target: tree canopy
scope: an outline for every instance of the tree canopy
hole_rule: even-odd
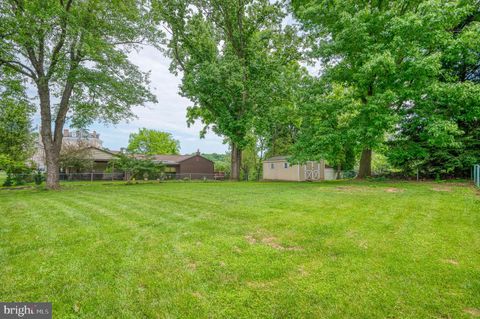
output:
[[[129,144],[127,149],[130,153],[137,154],[155,155],[156,154],[179,154],[180,148],[180,142],[174,138],[170,133],[154,130],[144,128],[140,128],[138,133],[134,133],[130,134],[129,140]]]
[[[167,52],[172,59],[171,71],[182,74],[181,94],[194,102],[187,112],[188,124],[200,119],[204,127],[202,135],[210,128],[216,133],[226,138],[231,146],[232,168],[232,178],[236,179],[240,178],[241,158],[242,150],[252,141],[251,134],[254,129],[254,119],[258,116],[268,116],[268,110],[273,102],[278,102],[289,90],[285,88],[289,84],[288,77],[293,72],[300,69],[297,62],[299,55],[297,47],[298,41],[294,27],[281,25],[286,13],[280,4],[273,4],[266,0],[211,0],[205,1],[183,0],[158,0],[157,12],[162,24],[170,35]]]
[[[422,159],[425,155],[432,156],[435,150],[415,146],[419,132],[425,139],[422,144],[428,147],[438,146],[459,147],[453,141],[466,133],[459,126],[461,117],[468,114],[470,127],[477,124],[476,102],[471,99],[475,94],[477,86],[474,81],[479,69],[479,4],[477,0],[381,1],[358,2],[353,0],[325,1],[292,0],[292,4],[295,15],[302,23],[311,40],[311,58],[321,62],[322,68],[319,86],[312,88],[305,104],[305,111],[310,118],[303,122],[303,128],[297,149],[301,156],[307,157],[325,153],[329,158],[345,159],[348,150],[362,151],[359,172],[360,178],[371,174],[371,150],[381,148],[388,141],[391,146],[391,161],[403,166],[401,157],[412,163],[414,159]],[[460,112],[453,99],[461,97],[466,102]],[[451,116],[457,108],[458,121]]]
[[[91,0],[83,1],[69,0],[53,1],[33,0],[29,1],[8,0],[0,2],[0,73],[11,71],[31,82],[36,88],[41,120],[41,136],[45,150],[47,169],[47,185],[51,188],[58,188],[59,155],[62,142],[63,126],[68,119],[76,126],[84,126],[96,120],[115,123],[123,119],[133,117],[131,106],[141,105],[148,101],[156,101],[148,89],[148,77],[129,61],[128,53],[146,41],[156,42],[161,35],[153,25],[148,4],[143,1],[134,0],[116,1]]]

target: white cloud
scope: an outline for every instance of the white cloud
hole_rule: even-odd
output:
[[[99,132],[104,146],[114,151],[127,146],[129,134],[143,127],[170,132],[174,137],[180,141],[181,152],[186,154],[194,152],[198,149],[204,153],[224,153],[229,147],[223,144],[223,138],[209,132],[204,139],[200,139],[199,134],[202,125],[198,124],[188,127],[186,121],[186,109],[191,104],[189,100],[178,95],[180,80],[168,71],[170,62],[162,53],[151,47],[147,46],[140,51],[129,54],[130,60],[143,71],[150,72],[151,87],[152,91],[157,97],[158,103],[150,103],[142,107],[135,107],[134,112],[138,118],[129,122],[124,122],[114,126],[97,123],[88,128]],[[29,96],[35,96],[36,92],[29,86]],[[40,123],[38,112],[35,117],[35,124]]]

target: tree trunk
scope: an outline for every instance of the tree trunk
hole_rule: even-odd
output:
[[[69,100],[71,96],[73,88],[73,84],[71,82],[67,81],[65,85],[56,115],[54,131],[52,133],[52,121],[50,93],[48,82],[44,77],[38,81],[37,86],[40,102],[41,126],[41,136],[44,147],[47,170],[47,174],[46,185],[48,189],[59,189],[60,149],[61,151],[63,136],[63,128],[68,110]]]
[[[47,147],[45,145],[45,154],[46,158],[47,170],[46,185],[48,189],[60,189],[59,180],[59,162],[60,150],[53,147],[47,151]]]
[[[241,157],[241,150],[233,143],[232,142],[231,159],[231,175],[230,179],[233,180],[240,180]]]
[[[364,149],[361,156],[358,175],[357,176],[358,179],[364,179],[364,178],[372,176],[371,166],[372,158],[372,150],[370,149]]]

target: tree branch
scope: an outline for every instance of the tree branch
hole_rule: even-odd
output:
[[[32,69],[22,63],[17,61],[13,61],[3,60],[0,59],[0,66],[4,65],[22,74],[35,80],[37,79],[37,77]]]

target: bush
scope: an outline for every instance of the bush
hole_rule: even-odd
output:
[[[7,174],[7,176],[3,184],[3,186],[8,187],[13,186],[13,180],[11,176],[11,174]]]
[[[15,186],[20,186],[26,184],[26,176],[24,174],[20,173],[16,174],[14,174],[13,179]]]
[[[42,183],[45,179],[43,173],[41,171],[37,171],[33,178],[34,180],[35,185],[39,186],[39,185],[43,184]]]

